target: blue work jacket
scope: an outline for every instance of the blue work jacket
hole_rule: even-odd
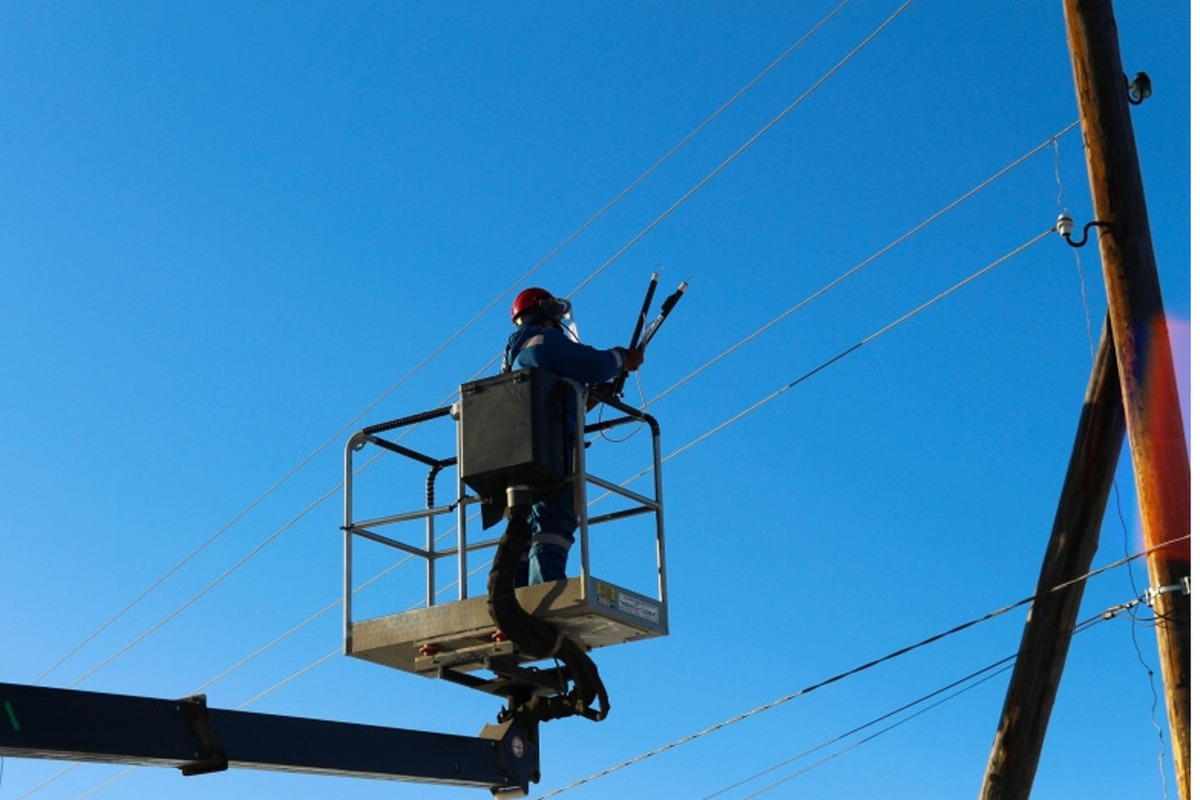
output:
[[[625,367],[625,355],[621,348],[600,350],[573,340],[558,326],[543,327],[539,324],[527,324],[517,329],[510,337],[505,352],[505,363],[508,369],[517,370],[529,367],[542,368],[586,386],[602,383],[616,378]]]

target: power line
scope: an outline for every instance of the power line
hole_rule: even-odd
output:
[[[1160,544],[1132,557],[1127,557],[1064,582],[1047,590],[1002,607],[883,656],[859,665],[750,710],[669,743],[540,796],[537,800],[555,796],[691,742],[746,720],[828,686],[918,650],[1034,602],[1051,594],[1120,566],[1135,558],[1143,558],[1151,553],[1190,538],[1190,534],[1185,537]]]
[[[336,487],[314,501],[290,521],[272,534],[254,548],[246,555],[184,603],[147,630],[71,683],[67,688],[72,688],[88,678],[150,636],[207,594],[219,584],[260,552],[269,544],[281,535],[312,509],[334,494],[341,487]]]
[[[1080,124],[1077,119],[1061,131],[1018,158],[875,253],[842,274],[806,298],[687,375],[663,391],[649,402],[656,402],[763,334],[849,278],[913,237],[939,219],[981,192],[1052,144],[1057,145],[1057,140]]]
[[[76,796],[73,800],[83,800],[117,781],[136,770],[138,766],[130,766],[121,772],[109,778],[80,795]]]
[[[14,800],[25,800],[48,786],[52,783],[63,777],[70,772],[82,766],[82,762],[77,762],[61,770],[32,789],[16,798]]]
[[[880,329],[854,344],[772,393],[663,458],[665,462],[686,451],[769,403],[801,383],[930,307],[1050,235],[1054,230],[1047,230],[944,291]],[[647,472],[643,471],[637,477]]]
[[[995,672],[983,678],[980,683],[984,682],[1009,669],[1016,656],[1009,656],[962,678],[888,712],[839,735],[833,737],[798,754],[705,796],[699,800],[710,800],[765,776],[799,760],[822,750],[856,734],[869,729],[890,718],[930,700],[964,683],[990,672]],[[865,739],[805,769],[808,771],[868,740]],[[933,704],[917,714],[930,710],[938,704]],[[781,781],[767,788],[773,788],[784,781]],[[970,685],[967,689],[973,688],[979,683]],[[793,773],[787,780],[799,773]]]
[[[1080,252],[1080,248],[1071,248],[1080,282],[1080,289],[1084,318],[1090,353],[1094,361],[1096,348],[1090,309],[1088,298],[1086,281]],[[1062,214],[1070,213],[1063,200],[1065,188],[1061,173],[1061,165],[1060,152],[1057,140],[1054,141],[1054,153],[1055,176],[1059,191],[1057,201]]]
[[[795,313],[813,302],[853,275],[859,272],[919,233],[944,216],[981,192],[1051,145],[1055,147],[1057,165],[1057,140],[1078,126],[1080,121],[1076,120],[1066,127],[1012,162],[912,228],[893,241],[770,321],[674,383],[644,404],[644,408],[653,405],[782,322]]]
[[[963,625],[957,626],[943,633],[897,651],[889,655],[840,674],[781,699],[765,705],[739,716],[664,747],[639,757],[580,781],[549,793],[541,797],[549,797],[595,779],[604,775],[633,764],[657,754],[720,729],[731,725],[770,709],[835,682],[873,667],[927,645],[980,623],[986,620],[994,618],[1015,608],[1034,601],[1036,596],[1027,599]],[[1051,230],[1040,235],[995,261],[931,299],[848,348],[822,364],[806,373],[771,395],[718,426],[698,439],[669,455],[664,460],[668,460],[697,444],[737,420],[745,416],[790,389],[836,362],[847,355],[886,333],[959,289],[979,278],[987,272],[1023,251],[1055,231]],[[835,758],[880,735],[884,732],[888,731],[928,710],[927,708],[884,730],[876,733],[837,753],[821,761],[787,777],[777,783],[748,796],[744,800],[762,794],[795,777]],[[238,708],[243,708],[259,700],[334,657],[340,653],[340,649],[331,652],[281,681],[241,704]],[[336,606],[335,602],[286,633],[238,664],[220,675],[205,685],[210,685],[236,669],[240,666],[289,636],[324,614]],[[1082,580],[1144,556],[1147,553],[1142,553],[1135,556],[1128,557],[1108,566],[1092,572],[1086,575],[1053,588],[1049,591],[1057,591],[1077,581]],[[81,800],[102,788],[116,781],[132,770],[131,769],[113,777],[76,799]],[[375,577],[359,588],[364,588],[400,564],[397,564]],[[201,593],[171,615],[173,617],[205,593]],[[27,797],[57,778],[61,773],[22,797]],[[861,730],[861,727],[831,741],[836,741]],[[812,752],[809,751],[783,763],[789,763]],[[908,704],[897,711],[885,716],[889,716],[912,706]],[[224,575],[208,587],[209,588],[222,580]],[[153,629],[133,643],[149,635]],[[1164,547],[1174,543],[1169,542],[1159,546]],[[169,617],[155,628],[159,627],[172,617]],[[321,502],[330,495],[320,498],[317,502]],[[250,557],[246,558],[232,569],[234,569]],[[980,681],[989,679],[996,676],[992,675]],[[1148,553],[1160,548],[1152,548]],[[876,724],[877,720],[867,725]],[[264,542],[259,549],[268,542]],[[922,702],[925,698],[915,702]],[[728,790],[721,790],[718,794]],[[300,515],[307,513],[308,509]],[[949,687],[944,687],[940,692]],[[966,680],[974,676],[968,676]],[[708,795],[712,797],[717,795]]]
[[[786,776],[763,788],[744,796],[739,800],[749,800],[767,793],[802,775],[821,767],[871,741],[962,695],[1007,672],[1012,666],[1008,665],[998,669],[955,692],[853,743],[835,752],[816,762]]]
[[[191,692],[191,694],[198,694],[231,674],[341,605],[343,601],[339,598],[244,658]],[[408,555],[381,571],[354,589],[352,593],[356,594],[377,582],[413,559],[413,555]],[[282,686],[326,660],[329,656],[325,656],[294,674],[270,689],[243,703],[240,709]],[[438,596],[453,588],[457,582],[453,582],[437,591]],[[472,576],[478,573],[488,565],[484,564],[472,571]],[[439,541],[451,533],[452,529],[436,537]],[[408,610],[414,610],[422,605],[423,601],[413,606]]]
[[[702,179],[672,204],[582,282],[572,290],[569,296],[573,296],[609,267],[701,189],[725,169],[785,118],[897,19],[915,0],[905,0],[887,19],[820,78],[807,90],[778,114]]]
[[[939,689],[876,718],[871,721],[830,739],[799,754],[700,799],[709,800],[748,783],[853,735],[868,729],[889,718],[927,701],[968,681],[975,682],[846,747],[751,794],[743,796],[741,800],[759,796],[825,764],[957,697],[1010,670],[1021,653],[1017,653],[993,663]],[[1062,636],[1074,636],[1116,616],[1114,611],[1144,602],[1136,597],[1133,601],[1115,606],[1075,625],[1071,633]]]
[[[879,337],[1000,265],[1033,245],[1055,231],[1049,230],[1037,236],[968,277],[846,349],[779,389],[714,427],[662,458],[663,464],[689,450],[721,431],[771,402],[799,384],[807,380],[866,344]],[[647,406],[651,405],[720,360],[724,354],[710,362],[650,401]],[[649,473],[653,467],[647,467],[624,481],[622,485],[628,485]],[[612,493],[607,491],[592,502],[597,503]]]

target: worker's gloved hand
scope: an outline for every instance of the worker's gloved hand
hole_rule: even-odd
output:
[[[624,369],[628,372],[636,371],[640,367],[644,360],[644,353],[639,349],[632,349],[622,348],[625,358],[625,364]]]

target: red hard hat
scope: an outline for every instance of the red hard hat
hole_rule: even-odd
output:
[[[553,295],[546,290],[538,287],[531,287],[520,292],[515,298],[511,307],[511,318],[514,323],[522,316],[539,307],[546,299],[553,299]]]

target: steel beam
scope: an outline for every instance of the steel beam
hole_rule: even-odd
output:
[[[489,727],[482,738],[331,721],[207,708],[202,696],[172,700],[0,683],[0,756],[175,767],[190,775],[218,771],[228,767],[433,783],[492,789],[495,793],[526,793],[530,779],[537,781],[538,755],[536,739],[515,725]]]

